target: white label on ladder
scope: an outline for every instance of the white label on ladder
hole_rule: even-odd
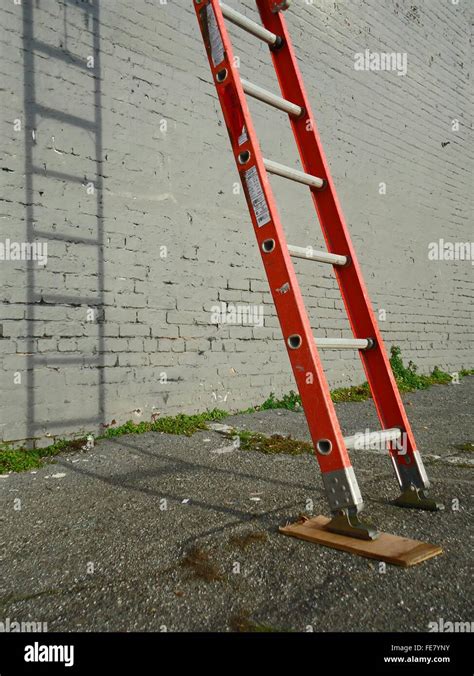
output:
[[[207,20],[209,32],[211,52],[212,59],[215,67],[224,60],[225,51],[221,35],[217,23],[214,10],[211,4],[207,4]]]
[[[257,171],[256,167],[254,166],[246,171],[244,175],[246,184],[258,226],[260,227],[271,221],[271,219],[265,197]]]
[[[244,144],[248,139],[247,132],[245,125],[242,128],[242,132],[238,139],[238,144],[239,146]]]

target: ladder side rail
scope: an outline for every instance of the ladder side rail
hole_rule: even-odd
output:
[[[363,503],[339,424],[295,272],[272,191],[238,71],[234,64],[233,50],[218,0],[194,0],[194,5],[206,49],[215,86],[221,105],[232,146],[235,161],[242,182],[257,240],[291,364],[315,448],[332,510],[336,511],[345,507],[362,509]],[[251,192],[251,182],[259,184],[266,204],[257,215]],[[298,347],[295,337],[302,341]],[[254,173],[251,180],[249,170]]]
[[[344,218],[309,102],[282,12],[271,12],[271,0],[256,0],[262,23],[267,29],[284,37],[281,49],[270,51],[283,97],[304,108],[305,114],[298,119],[290,118],[291,123],[304,171],[322,178],[326,181],[326,188],[320,191],[311,190],[313,199],[329,252],[349,257],[351,263],[344,267],[335,267],[335,273],[353,333],[356,338],[373,337],[376,343],[373,349],[359,353],[361,358],[382,428],[401,428],[405,434],[404,445],[400,451],[392,445],[390,452],[396,475],[402,488],[407,488],[413,482],[416,487],[427,488],[429,484],[416,444],[391,368],[384,345],[371,305],[368,294]]]

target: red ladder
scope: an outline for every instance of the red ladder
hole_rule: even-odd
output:
[[[289,4],[288,0],[256,0],[263,26],[217,0],[193,0],[214,80],[255,231],[260,251],[322,475],[329,504],[334,517],[328,527],[332,530],[365,539],[377,538],[377,531],[360,521],[358,515],[364,505],[347,449],[356,444],[360,447],[377,439],[388,447],[393,466],[402,492],[395,505],[434,510],[440,506],[425,494],[429,482],[408,421],[373,312],[325,157],[282,12]],[[343,437],[318,352],[322,348],[358,349],[383,431],[371,434],[369,439],[359,436]],[[292,262],[291,256],[333,265],[354,337],[350,339],[314,338]],[[269,172],[309,186],[325,239],[328,251],[316,251],[287,244],[268,177]],[[304,171],[296,170],[263,157],[246,100],[246,94],[288,114]],[[225,19],[268,44],[281,91],[279,96],[241,78],[235,63],[232,46],[226,27]]]

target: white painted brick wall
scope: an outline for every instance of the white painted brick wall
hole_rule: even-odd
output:
[[[21,261],[0,262],[3,295],[0,346],[2,360],[0,426],[3,440],[33,439],[39,445],[56,435],[100,429],[103,423],[126,421],[139,409],[144,420],[157,410],[163,415],[220,407],[237,409],[261,402],[272,391],[282,395],[294,386],[242,194],[233,194],[237,177],[198,28],[190,0],[101,0],[5,1],[0,7],[1,167],[2,239],[24,241],[35,236],[49,245],[46,268]],[[473,269],[470,261],[428,261],[429,241],[472,241],[472,168],[469,1],[441,0],[295,0],[287,18],[326,151],[375,309],[384,308],[388,318],[380,325],[388,345],[395,344],[425,372],[437,364],[451,371],[473,365],[472,299]],[[341,335],[349,326],[331,273],[317,265],[296,262],[313,327],[319,336]],[[322,242],[307,190],[276,178],[273,183],[289,242],[302,245]],[[250,102],[265,155],[298,167],[296,148],[283,115]],[[231,26],[243,76],[267,88],[276,88],[267,48]],[[211,325],[211,308],[222,302],[264,305],[264,327]],[[407,52],[409,73],[403,78],[392,72],[361,72],[354,70],[354,54],[365,50]],[[357,358],[324,352],[331,385],[358,383],[364,378]],[[255,17],[253,1],[233,2],[234,6]],[[55,112],[51,117],[34,111],[34,102]],[[89,121],[82,129],[64,115],[73,115]],[[86,322],[88,305],[97,309],[96,320]],[[90,55],[96,56],[93,70],[80,65]],[[86,193],[88,180],[99,188],[93,196]],[[379,183],[387,184],[387,195],[379,195]],[[22,120],[22,130],[14,131],[14,119]],[[451,131],[454,118],[460,121],[459,131]],[[168,383],[160,384],[160,373],[167,373]]]

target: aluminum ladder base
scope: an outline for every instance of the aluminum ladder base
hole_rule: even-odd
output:
[[[375,527],[359,519],[358,514],[348,509],[343,509],[337,514],[336,514],[326,526],[326,529],[332,532],[364,540],[374,540],[378,538],[380,534]]]
[[[434,499],[427,496],[426,492],[422,489],[412,486],[402,491],[401,495],[390,503],[399,507],[417,509],[428,511],[439,511],[444,510],[444,505],[438,502]]]

